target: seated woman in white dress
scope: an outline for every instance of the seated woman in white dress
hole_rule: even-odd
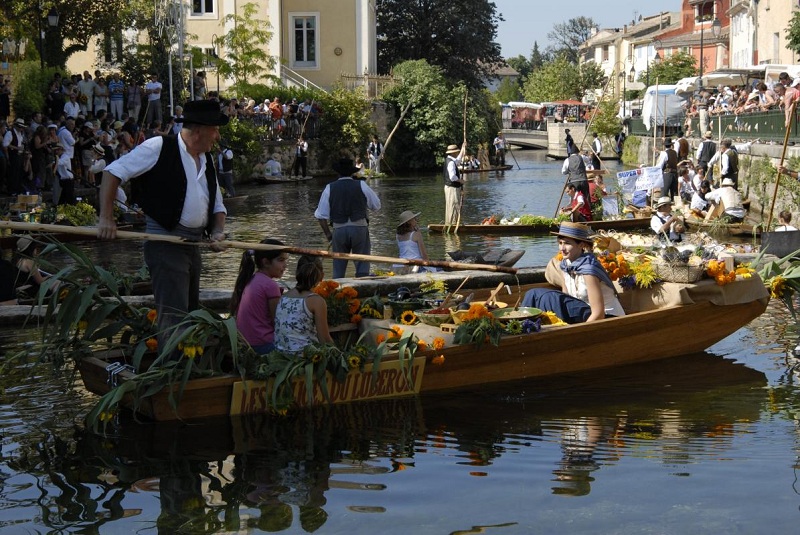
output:
[[[557,233],[559,249],[563,257],[559,265],[563,275],[563,282],[561,291],[542,288],[530,289],[523,298],[522,307],[533,307],[553,312],[565,322],[570,324],[600,320],[609,317],[625,316],[625,313],[618,299],[613,283],[605,269],[592,252],[593,241],[590,235],[590,228],[580,223],[562,222]]]
[[[398,246],[400,258],[416,260],[429,260],[422,236],[419,230],[417,219],[421,213],[414,213],[410,210],[406,210],[399,215],[396,238]],[[440,271],[440,268],[421,266],[413,266],[398,264],[394,266],[395,271],[406,273],[414,272],[435,271]]]

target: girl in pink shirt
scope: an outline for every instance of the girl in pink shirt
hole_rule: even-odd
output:
[[[248,250],[243,253],[238,275],[231,300],[230,311],[236,318],[237,329],[258,354],[266,354],[274,349],[274,325],[275,313],[282,291],[275,279],[280,279],[285,271],[288,258],[288,253],[276,249],[264,251],[258,250]],[[285,244],[275,239],[265,239],[260,243],[280,246]]]

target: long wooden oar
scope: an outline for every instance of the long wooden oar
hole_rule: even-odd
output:
[[[157,241],[186,245],[209,246],[214,245],[224,246],[237,249],[254,250],[279,250],[297,254],[302,254],[336,259],[410,265],[449,268],[463,270],[476,270],[500,272],[513,274],[517,273],[517,269],[511,267],[483,264],[477,264],[430,260],[421,260],[362,254],[329,252],[330,251],[229,240],[219,242],[197,241],[188,240],[176,236],[117,230],[116,235],[118,239]],[[97,238],[97,229],[90,227],[75,227],[62,225],[30,223],[6,221],[0,221],[0,229],[6,228],[31,232],[71,234]]]
[[[388,136],[385,142],[379,159],[382,159],[392,173],[394,175],[393,171],[386,161],[385,155],[388,147],[391,141],[393,136],[399,127],[402,121],[412,105],[410,101],[403,109],[394,127]]]
[[[465,90],[464,104],[463,119],[463,142],[465,146],[467,142],[467,112],[468,90]],[[460,200],[457,217],[456,225],[453,234],[457,234],[459,226],[460,226],[461,214],[463,207],[465,192],[462,184]]]
[[[779,187],[781,174],[780,168],[784,165],[785,158],[787,150],[788,141],[797,104],[797,99],[791,104],[790,113],[790,118],[787,126],[786,127],[781,157],[775,182],[775,186],[771,202],[769,215],[766,228],[768,232],[772,224],[773,213]]]

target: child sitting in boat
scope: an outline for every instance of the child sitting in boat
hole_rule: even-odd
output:
[[[274,152],[270,157],[268,161],[266,162],[264,170],[267,177],[282,177],[282,169],[278,154]]]
[[[790,211],[784,210],[779,213],[779,225],[775,229],[775,231],[794,231],[799,230],[790,224],[791,223],[792,215]]]
[[[414,213],[410,210],[406,210],[399,215],[396,238],[399,251],[399,258],[418,260],[429,260],[423,239],[419,229],[417,219],[421,213]],[[404,274],[414,272],[435,271],[439,271],[439,268],[421,266],[395,265],[394,268],[396,272]]]
[[[266,354],[274,349],[275,325],[275,317],[282,290],[275,279],[280,279],[285,272],[288,255],[285,251],[276,250],[246,250],[242,255],[239,272],[232,295],[230,306],[231,315],[235,317],[237,328],[244,338],[258,354]],[[273,239],[265,239],[260,243],[281,246],[283,242]]]
[[[296,272],[296,287],[286,292],[281,298],[278,304],[275,316],[275,349],[285,353],[300,353],[308,345],[312,343],[333,343],[327,322],[327,304],[321,296],[310,290],[323,280],[324,274],[322,263],[319,258],[305,255],[298,260]]]
[[[651,218],[651,228],[656,235],[663,241],[668,237],[670,242],[679,242],[683,241],[685,230],[685,223],[680,217],[672,213],[673,202],[669,196],[662,196],[657,199],[655,206],[656,211]]]
[[[571,199],[570,205],[561,209],[561,212],[569,215],[572,222],[581,222],[590,221],[592,218],[591,208],[582,191],[579,190],[577,184],[573,182],[569,182],[567,185],[566,190]]]
[[[544,311],[552,311],[565,322],[571,324],[599,320],[609,317],[624,316],[625,313],[618,299],[613,283],[605,269],[592,252],[593,243],[588,226],[578,223],[562,222],[558,232],[552,233],[558,237],[559,250],[563,257],[559,265],[563,278],[561,291],[544,288],[536,288],[528,291],[523,298],[522,306],[539,308]]]

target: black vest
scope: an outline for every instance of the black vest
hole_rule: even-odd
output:
[[[338,180],[330,184],[330,207],[331,221],[336,224],[343,224],[349,221],[355,221],[367,218],[367,201],[366,197],[361,189],[361,182],[353,179],[345,179],[343,180]]]
[[[164,136],[161,151],[154,167],[147,172],[135,178],[132,182],[132,197],[146,214],[167,230],[172,230],[179,224],[187,189],[187,180],[181,159],[177,136]],[[206,231],[211,232],[217,188],[216,174],[211,155],[206,152],[206,177],[209,194],[209,199]]]
[[[231,173],[233,170],[233,158],[229,159],[225,158],[224,151],[221,156],[221,168],[220,172],[225,173]]]
[[[581,155],[577,153],[572,153],[568,159],[568,177],[570,182],[588,181],[585,164]]]
[[[443,177],[445,186],[460,188],[462,187],[462,183],[460,179],[460,174],[459,165],[455,164],[455,169],[457,181],[452,181],[449,174],[448,169],[449,158],[446,156],[443,171]]]
[[[667,156],[666,160],[662,166],[662,169],[664,172],[675,173],[677,172],[678,157],[676,152],[670,148],[666,148],[665,151]]]
[[[716,144],[712,141],[704,141],[697,160],[699,164],[706,164],[709,162],[716,152]]]
[[[738,155],[737,151],[730,147],[726,152],[728,159],[728,169],[726,173],[722,174],[722,178],[730,178],[737,179],[739,170],[738,159]]]

